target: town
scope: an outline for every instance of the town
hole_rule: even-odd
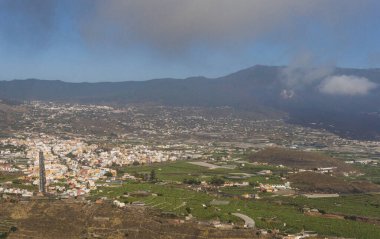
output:
[[[379,177],[380,142],[344,139],[324,130],[287,124],[284,118],[272,120],[254,117],[225,107],[216,109],[135,105],[127,107],[30,102],[16,106],[12,116],[17,120],[17,126],[11,123],[0,140],[0,193],[2,200],[31,201],[44,199],[86,201],[98,204],[110,203],[121,210],[131,207],[148,207],[180,217],[180,222],[197,221],[216,228],[232,229],[237,227],[255,229],[262,235],[273,233],[291,238],[324,235],[324,230],[316,226],[304,229],[298,224],[292,225],[283,214],[275,223],[244,207],[253,207],[259,211],[273,204],[280,208],[290,210],[292,198],[296,197],[301,215],[298,211],[294,216],[312,218],[323,221],[330,217],[344,217],[343,223],[353,223],[353,228],[360,227],[358,223],[334,211],[326,212],[325,205],[318,205],[313,200],[357,200],[361,197],[374,197],[378,200],[378,196],[367,196],[372,193],[380,192]],[[375,224],[379,223],[378,219],[362,215]],[[190,195],[188,199],[179,199],[184,192]],[[281,157],[296,160],[294,164]],[[311,201],[304,206],[304,197]],[[336,186],[331,186],[332,179]]]

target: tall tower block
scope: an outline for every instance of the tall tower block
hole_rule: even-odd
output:
[[[40,151],[39,154],[39,192],[43,194],[47,193],[46,192],[46,182],[45,165],[44,163],[45,159],[42,151]]]

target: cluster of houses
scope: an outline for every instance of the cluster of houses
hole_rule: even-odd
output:
[[[47,191],[52,194],[58,194],[66,197],[74,197],[87,194],[92,190],[97,189],[96,181],[107,178],[109,174],[116,177],[116,171],[110,168],[114,166],[121,166],[135,164],[147,164],[155,162],[175,161],[176,160],[190,157],[199,153],[194,150],[167,150],[171,145],[165,145],[153,148],[143,145],[130,145],[124,144],[117,147],[109,148],[95,144],[88,144],[82,138],[66,139],[62,139],[52,136],[43,134],[39,134],[25,138],[10,138],[0,140],[0,145],[4,148],[22,148],[23,150],[15,152],[8,150],[2,150],[0,153],[0,171],[11,172],[19,172],[23,173],[23,180],[35,185],[39,185],[39,152],[43,151],[47,187]],[[26,164],[20,164],[15,167],[6,159],[23,159]],[[123,179],[136,179],[133,175],[124,175]]]
[[[280,190],[292,189],[290,185],[290,182],[287,182],[283,184],[264,184],[260,183],[258,188],[259,188],[261,192],[276,192]]]
[[[127,205],[123,202],[117,201],[119,200],[114,200],[113,203],[113,205],[117,206],[119,208],[125,208],[126,206]]]
[[[350,164],[355,164],[370,165],[377,165],[379,164],[379,160],[377,159],[357,159],[359,160],[355,160],[345,161],[345,163]]]
[[[0,194],[4,194],[17,195],[24,197],[31,197],[33,196],[33,192],[29,191],[25,189],[13,188],[0,187]]]
[[[21,170],[17,168],[8,163],[0,163],[0,171],[5,172],[17,172]]]

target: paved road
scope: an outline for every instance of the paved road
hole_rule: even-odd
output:
[[[310,198],[326,198],[339,197],[339,194],[304,194],[305,197]]]
[[[251,218],[249,216],[239,213],[232,213],[232,215],[236,216],[244,220],[245,224],[246,227],[249,228],[255,228],[255,221]]]
[[[202,162],[196,161],[198,162],[187,162],[194,165],[196,165],[206,167],[210,169],[215,169],[222,168],[229,169],[233,169],[237,166],[233,165],[228,165],[220,166],[212,164],[206,162]]]
[[[191,164],[200,166],[207,167],[210,169],[214,169],[221,168],[220,166],[212,164],[205,162],[188,162]]]

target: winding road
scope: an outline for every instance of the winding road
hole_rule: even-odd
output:
[[[250,217],[246,215],[239,213],[232,213],[232,215],[233,215],[240,218],[244,220],[245,224],[246,227],[249,228],[255,228],[255,221]]]

